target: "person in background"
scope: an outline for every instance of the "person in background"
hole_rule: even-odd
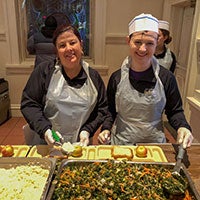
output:
[[[89,64],[82,59],[83,53],[83,46],[80,34],[76,28],[65,24],[58,27],[57,28],[54,33],[53,42],[57,51],[58,62],[52,61],[44,62],[34,69],[22,93],[21,107],[21,111],[28,124],[24,128],[25,139],[27,144],[40,144],[45,143],[49,144],[54,144],[55,141],[52,135],[52,130],[56,132],[62,141],[74,143],[79,142],[84,146],[89,145],[89,138],[92,137],[104,120],[107,110],[107,104],[106,91],[104,83],[98,72],[89,66]]]
[[[27,43],[27,49],[30,55],[31,54],[35,54],[36,57],[35,58],[34,66],[37,67],[40,63],[48,60],[50,61],[56,59],[56,51],[55,47],[53,43],[53,34],[57,27],[58,26],[62,24],[67,24],[69,25],[70,23],[68,19],[64,14],[60,13],[54,13],[50,15],[45,19],[44,26],[41,27],[41,29],[29,36]]]
[[[167,21],[159,20],[159,34],[157,46],[155,52],[155,56],[158,60],[159,64],[161,65],[172,72],[173,73],[174,73],[176,66],[176,59],[175,55],[170,49],[170,48],[166,46],[172,41],[172,36],[171,38],[169,28],[169,24]]]
[[[121,68],[114,72],[109,79],[107,90],[108,106],[109,111],[107,117],[102,126],[101,132],[98,137],[100,143],[105,144],[109,143],[111,138],[111,144],[118,145],[134,145],[138,143],[165,143],[166,141],[165,135],[163,130],[162,115],[164,111],[171,125],[178,133],[177,138],[178,143],[183,143],[184,148],[188,147],[192,144],[193,137],[191,132],[191,128],[185,118],[181,98],[175,77],[169,70],[158,64],[157,60],[154,56],[158,38],[158,20],[150,14],[142,14],[135,17],[129,24],[129,36],[126,38],[130,49],[130,54],[123,62]]]
[[[57,22],[55,17],[52,15],[51,15],[47,17],[45,21],[45,26],[44,26],[40,29],[42,30],[35,33],[28,38],[27,45],[27,49],[30,54],[35,54],[36,56],[34,65],[35,67],[39,65],[40,63],[48,60],[50,61],[56,59],[56,53],[55,48],[52,41],[53,36],[53,32],[54,32],[57,26]]]

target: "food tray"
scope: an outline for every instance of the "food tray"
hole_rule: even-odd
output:
[[[47,157],[51,154],[52,150],[52,147],[48,145],[38,145],[31,147],[31,148],[27,156],[28,157]],[[80,157],[75,158],[77,159],[87,159],[88,149],[92,148],[89,146],[87,147],[83,147],[82,156]],[[58,153],[61,159],[62,155],[61,153],[62,152]],[[69,159],[74,159],[74,157],[70,156],[69,155]],[[65,157],[64,156],[63,154],[63,157],[64,158],[67,158]],[[56,151],[55,153],[56,156]],[[59,150],[55,150],[57,151]]]
[[[138,146],[119,146],[121,149],[126,148],[124,149],[129,148],[131,149],[133,153],[133,157],[132,161],[137,162],[144,162],[142,161],[149,162],[167,162],[167,160],[164,153],[160,147],[156,146],[146,146],[148,152],[146,157],[140,158],[142,157],[137,157],[136,152],[136,147]],[[93,148],[89,149],[88,150],[87,156],[90,158],[88,159],[98,159],[102,160],[103,159],[111,159],[113,158],[111,154],[111,153],[113,146],[107,145],[102,145],[94,147],[96,148],[95,153]],[[118,158],[118,160],[122,160],[124,158]]]
[[[76,157],[69,156],[68,160],[69,159],[75,159],[80,160],[84,159],[89,160],[94,160],[99,159],[97,160],[113,159],[111,153],[113,146],[111,145],[101,145],[97,146],[91,146],[83,147],[82,157]],[[164,153],[160,147],[156,146],[146,146],[147,150],[148,150],[147,157],[141,158],[137,157],[135,152],[136,146],[118,146],[122,149],[125,148],[129,148],[131,149],[133,153],[133,157],[132,161],[137,162],[167,162],[167,160]],[[48,155],[49,155],[50,149],[51,148],[47,145],[40,145],[36,146],[33,146],[27,156],[28,157],[44,157]],[[124,158],[119,158],[119,160],[122,160]]]
[[[12,145],[14,149],[14,155],[11,157],[26,157],[26,156],[28,153],[30,149],[30,146],[26,145]],[[0,157],[2,157],[2,155],[0,152]],[[4,146],[3,144],[2,146]]]
[[[49,155],[50,149],[51,148],[47,145],[38,145],[31,147],[31,148],[27,156],[28,157],[41,157],[39,158],[44,157],[48,155]]]
[[[42,167],[44,169],[45,169],[49,170],[49,174],[47,178],[45,186],[43,190],[42,196],[41,196],[40,200],[45,200],[48,192],[49,186],[50,188],[50,183],[52,179],[56,165],[56,159],[52,158],[30,158],[16,157],[12,158],[8,157],[2,157],[4,158],[0,158],[0,168],[8,169],[17,167],[18,166],[32,166],[34,165]]]
[[[81,167],[96,162],[108,162],[105,160],[63,160],[61,163],[58,173],[58,177],[59,177],[61,173],[65,168],[65,167],[69,166],[73,167],[74,166]],[[193,197],[192,199],[195,200],[200,200],[200,196],[196,189],[192,180],[184,164],[181,164],[181,166],[180,175],[186,178],[188,182],[188,189],[190,193]],[[127,161],[131,166],[131,164],[144,165],[146,166],[151,165],[157,165],[163,167],[172,171],[175,165],[175,163],[157,162],[139,162],[141,163],[131,161]],[[53,194],[56,187],[57,181],[53,181],[51,185],[50,189],[47,196],[47,199],[52,199]],[[121,161],[115,160],[114,162],[123,162]]]

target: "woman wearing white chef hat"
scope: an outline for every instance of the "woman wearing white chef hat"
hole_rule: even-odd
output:
[[[159,64],[171,71],[173,73],[174,73],[176,66],[176,59],[175,55],[170,49],[170,48],[166,46],[172,41],[172,37],[170,35],[169,27],[169,23],[166,21],[160,20],[159,23],[159,35],[158,42],[155,53],[155,56],[158,60]]]
[[[167,141],[163,130],[162,115],[164,111],[172,127],[175,128],[178,134],[177,139],[178,143],[183,143],[184,148],[188,147],[192,144],[193,137],[191,133],[191,129],[185,118],[182,106],[182,102],[175,77],[170,71],[159,65],[154,56],[158,38],[158,20],[150,14],[142,14],[135,17],[129,24],[129,35],[127,38],[128,44],[130,48],[130,55],[126,57],[122,64],[121,68],[114,72],[110,77],[107,89],[107,94],[109,107],[109,111],[106,119],[102,127],[102,130],[98,137],[100,143],[105,144],[111,142],[111,144],[120,145],[134,145],[137,143],[163,143]]]

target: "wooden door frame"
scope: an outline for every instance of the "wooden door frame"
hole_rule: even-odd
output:
[[[194,1],[190,0],[166,0],[164,1],[163,10],[163,19],[169,21],[170,23],[171,30],[175,30],[171,32],[173,38],[173,42],[170,46],[171,49],[175,54],[178,57],[180,41],[179,36],[181,32],[183,19],[184,9],[189,6],[194,6]],[[191,34],[191,40],[188,51],[189,57],[188,55],[187,65],[186,63],[187,67],[186,69],[182,69],[186,75],[186,78],[183,83],[181,80],[181,84],[184,84],[182,94],[183,105],[184,109],[186,107],[188,91],[188,81],[190,77],[190,72],[191,64],[190,66],[191,60],[191,55],[193,51],[194,45],[193,39],[194,40],[195,40],[192,36],[194,31],[193,27]],[[179,77],[178,73],[177,75],[175,74],[178,81],[180,81],[181,77]],[[194,25],[194,20],[193,23]]]

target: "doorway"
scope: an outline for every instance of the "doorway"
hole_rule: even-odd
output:
[[[192,29],[194,17],[195,9],[195,3],[190,1],[183,1],[182,3],[180,2],[177,4],[172,5],[171,20],[171,32],[173,37],[172,48],[176,56],[177,60],[177,64],[175,72],[176,77],[183,102],[183,106],[185,107],[186,99],[186,91],[188,63],[188,62],[192,32]]]

